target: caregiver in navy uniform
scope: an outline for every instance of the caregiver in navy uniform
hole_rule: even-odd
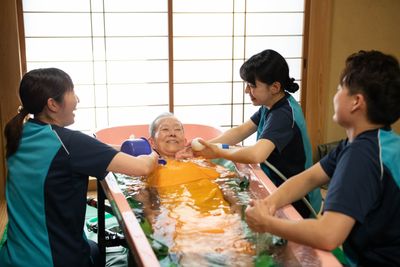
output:
[[[249,95],[253,105],[260,106],[259,110],[246,122],[225,132],[220,136],[207,142],[200,141],[208,148],[194,153],[198,156],[203,156],[209,158],[223,158],[242,163],[260,163],[262,169],[277,187],[284,183],[282,178],[268,166],[264,163],[265,159],[286,177],[290,177],[303,171],[312,165],[312,156],[311,147],[301,107],[290,93],[296,92],[299,88],[298,84],[294,82],[294,79],[289,77],[289,68],[287,62],[278,52],[268,49],[257,54],[248,59],[240,68],[240,76],[246,83],[245,92]],[[257,142],[252,146],[230,149],[223,149],[209,143],[220,143],[232,145],[238,144],[257,131]],[[316,212],[320,209],[322,199],[320,190],[316,189],[307,196]],[[309,217],[310,209],[301,201],[297,201],[292,204],[303,217]]]
[[[380,51],[371,51],[360,51],[349,56],[339,80],[337,91],[333,99],[334,112],[333,120],[345,130],[347,138],[317,163],[305,171],[291,178],[265,199],[261,200],[252,200],[246,210],[246,220],[250,228],[258,232],[268,232],[294,242],[311,246],[319,249],[332,250],[341,245],[345,256],[344,266],[381,267],[400,267],[400,136],[391,129],[391,125],[400,119],[400,66],[397,59]],[[329,181],[329,185],[322,215],[315,219],[293,221],[273,216],[278,209],[299,198],[314,188],[318,188]]]
[[[0,267],[14,266],[38,266],[42,267],[49,266],[96,266],[96,259],[90,255],[95,249],[96,243],[90,245],[84,234],[84,226],[88,180],[88,176],[93,176],[103,180],[108,170],[135,176],[148,174],[156,167],[158,157],[156,153],[135,157],[117,151],[112,148],[85,134],[65,128],[74,123],[74,111],[79,100],[75,94],[73,82],[67,73],[55,68],[33,70],[25,74],[20,84],[19,93],[22,106],[17,114],[5,127],[6,145],[6,152],[8,173],[6,185],[6,196],[9,221],[7,239],[0,252]]]

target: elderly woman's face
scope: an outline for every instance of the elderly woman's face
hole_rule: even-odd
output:
[[[154,138],[150,138],[150,141],[154,149],[158,151],[162,156],[167,157],[175,157],[175,153],[180,150],[184,148],[186,143],[186,139],[184,135],[183,127],[181,123],[177,118],[173,117],[168,117],[162,118],[157,122],[157,125]]]

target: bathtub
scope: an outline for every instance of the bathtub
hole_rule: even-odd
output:
[[[109,173],[104,180],[99,183],[111,205],[114,213],[124,233],[125,241],[129,247],[137,265],[152,267],[160,265],[137,220],[118,185],[113,173]],[[284,254],[287,254],[288,260],[294,260],[302,266],[309,267],[313,266],[330,267],[341,266],[337,259],[329,252],[316,249],[289,241],[286,246]],[[235,163],[238,170],[249,178],[250,184],[250,189],[257,198],[264,198],[276,190],[276,187],[269,179],[257,164],[243,164]],[[111,145],[119,145],[131,136],[140,137],[149,137],[148,125],[131,125],[127,126],[120,126],[107,128],[99,130],[95,133],[97,139]],[[185,135],[188,141],[196,137],[201,137],[207,140],[221,134],[220,130],[209,126],[197,124],[184,124]],[[99,194],[99,245],[101,250],[105,252],[105,246],[113,245],[108,241],[104,240],[104,223],[100,221],[105,219],[102,207],[104,203],[101,191]],[[277,216],[283,218],[294,220],[301,220],[302,218],[296,210],[290,205],[277,211]]]

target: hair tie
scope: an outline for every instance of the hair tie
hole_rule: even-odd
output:
[[[25,116],[29,114],[29,113],[23,106],[19,106],[18,109],[18,114],[21,114]]]

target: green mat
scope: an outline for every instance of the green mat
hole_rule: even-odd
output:
[[[119,267],[128,267],[128,254],[129,250],[127,248],[120,246],[114,247],[106,247],[106,266]],[[87,206],[86,215],[86,223],[97,222],[97,209],[91,206]],[[118,222],[116,218],[110,214],[106,213],[106,218],[105,225],[107,229],[109,229],[118,226]],[[85,233],[87,238],[97,242],[97,234],[91,231],[90,232],[86,226],[85,228]]]
[[[114,247],[106,247],[106,266],[119,267],[125,267],[129,265],[127,259],[129,250],[127,248],[120,246]],[[97,221],[97,209],[87,205],[86,216],[86,222]],[[115,217],[109,214],[106,217],[106,228],[111,228],[119,225]],[[91,231],[90,232],[86,226],[84,230],[88,239],[90,239],[97,242],[97,234]],[[7,224],[2,235],[0,242],[0,250],[6,240],[7,236]]]

